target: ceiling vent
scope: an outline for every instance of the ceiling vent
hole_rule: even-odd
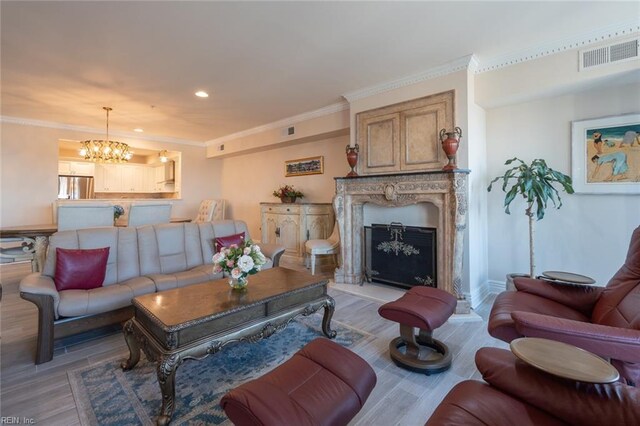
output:
[[[582,50],[579,52],[580,58],[580,70],[608,64],[628,61],[638,59],[639,47],[639,38],[625,41],[614,44],[586,50]]]

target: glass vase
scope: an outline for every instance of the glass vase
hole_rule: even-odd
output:
[[[248,276],[244,276],[244,277],[235,278],[229,277],[228,282],[230,286],[233,290],[241,291],[246,290],[248,283]]]

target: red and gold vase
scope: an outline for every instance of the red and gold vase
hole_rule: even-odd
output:
[[[346,153],[347,161],[350,167],[351,167],[351,171],[347,175],[347,177],[359,176],[354,170],[357,164],[358,159],[359,145],[357,144],[353,147],[349,145],[346,146]]]
[[[456,164],[456,154],[459,147],[459,142],[462,135],[462,131],[460,127],[454,127],[454,131],[447,132],[445,128],[441,130],[439,136],[441,141],[442,147],[448,159],[448,163],[443,168],[444,171],[454,170],[458,168]]]

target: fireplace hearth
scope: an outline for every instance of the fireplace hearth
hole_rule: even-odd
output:
[[[365,277],[365,247],[363,211],[364,205],[369,204],[386,207],[399,207],[422,203],[430,203],[437,209],[436,246],[438,251],[436,261],[437,288],[447,291],[456,296],[458,300],[457,313],[468,313],[471,309],[462,292],[462,268],[467,208],[467,181],[469,170],[457,169],[453,171],[428,171],[412,173],[385,174],[336,178],[336,193],[333,203],[341,239],[341,262],[334,275],[336,283],[353,284],[362,284]]]
[[[389,224],[374,224],[364,227],[365,233],[365,279],[370,283],[371,281],[403,288],[410,288],[414,286],[424,286],[437,287],[436,234],[436,228],[405,226],[396,222]]]

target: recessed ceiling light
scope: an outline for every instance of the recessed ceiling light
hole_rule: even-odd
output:
[[[135,132],[141,133],[145,131],[141,128],[136,128],[132,130]]]
[[[209,96],[207,92],[203,91],[198,91],[194,94],[197,96],[203,98],[207,98]]]

